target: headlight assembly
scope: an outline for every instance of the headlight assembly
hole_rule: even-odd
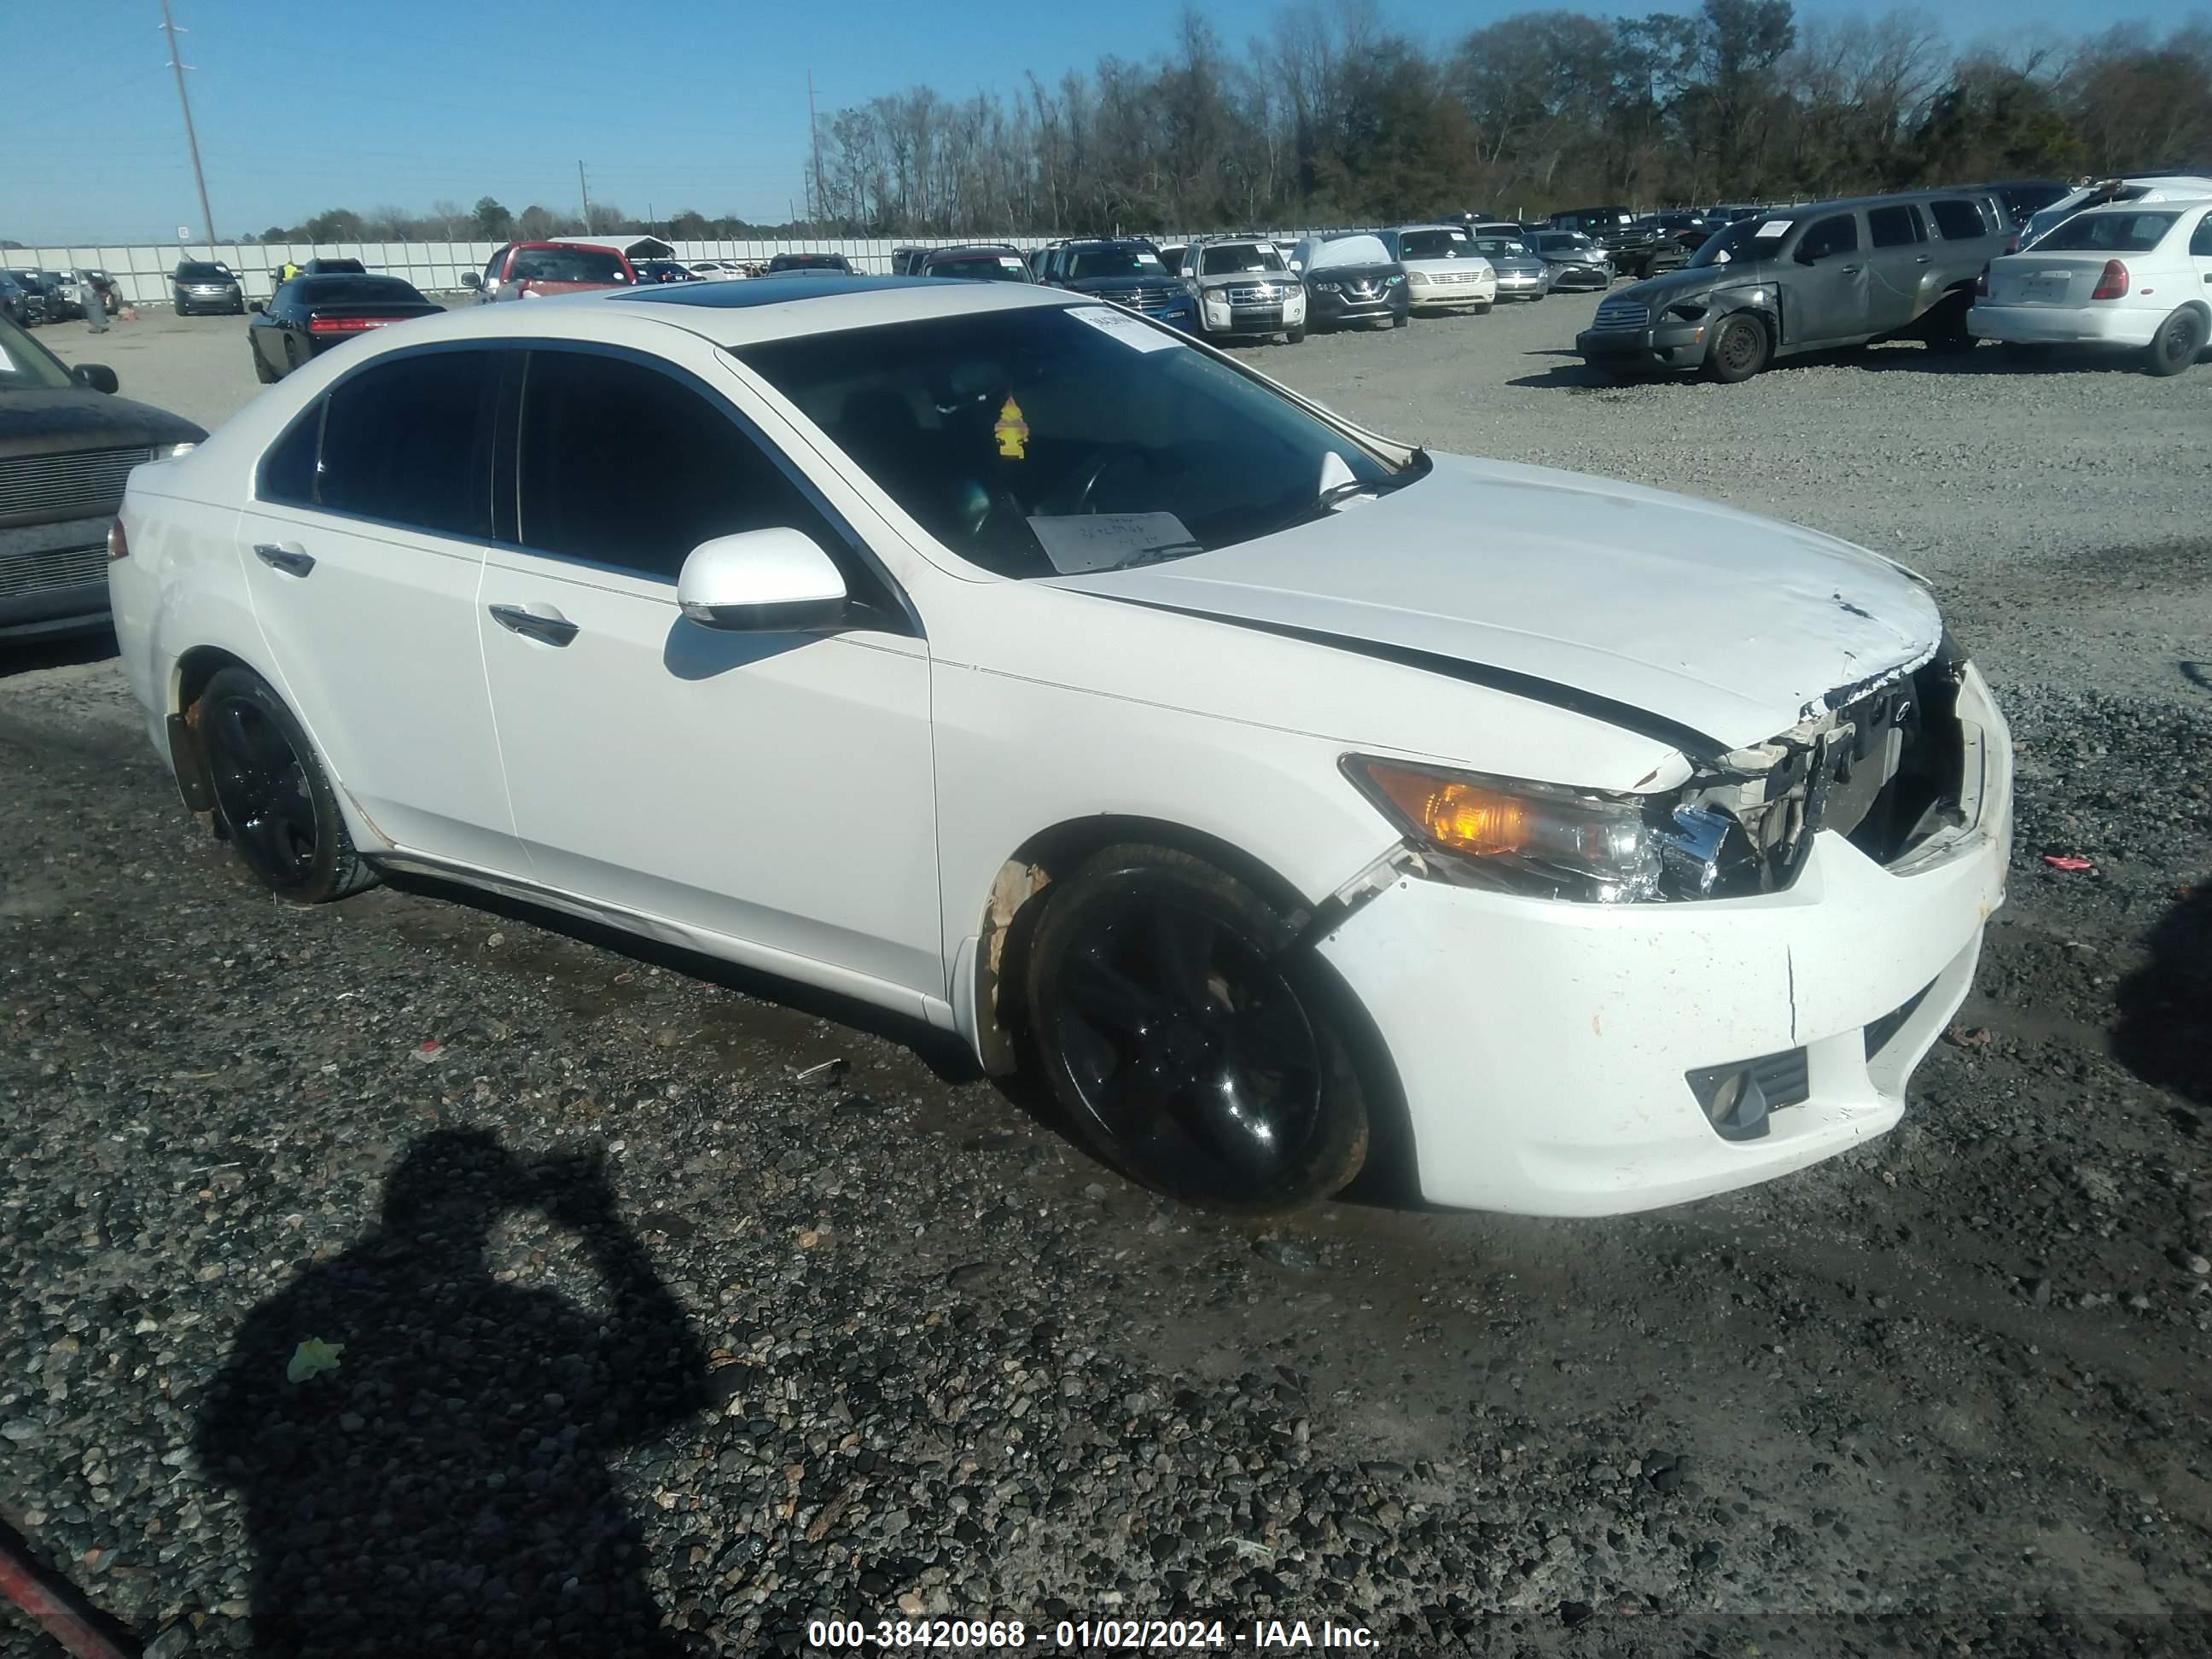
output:
[[[1680,807],[1674,797],[1616,794],[1347,754],[1340,763],[1346,776],[1405,835],[1438,878],[1540,897],[1607,902],[1695,899],[1738,890],[1731,874],[1756,859],[1749,841],[1732,818],[1705,807]]]
[[[186,441],[155,446],[151,456],[155,460],[165,460],[173,459],[190,453],[198,447],[197,441]]]

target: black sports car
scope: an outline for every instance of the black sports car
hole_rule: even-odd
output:
[[[281,285],[266,305],[258,300],[250,303],[255,315],[247,329],[256,375],[264,383],[274,382],[319,353],[364,332],[416,317],[439,314],[444,310],[401,278],[382,276],[300,276]]]

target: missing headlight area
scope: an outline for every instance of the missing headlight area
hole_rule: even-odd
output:
[[[1779,890],[1790,885],[1817,830],[1838,833],[1879,865],[1894,866],[1946,830],[1963,827],[1966,740],[1956,708],[1965,665],[1948,639],[1931,659],[1908,674],[1839,693],[1835,702],[1767,743],[1729,753],[1720,765],[1692,780],[1674,810],[1669,864],[1698,883],[1697,896],[1728,896]]]

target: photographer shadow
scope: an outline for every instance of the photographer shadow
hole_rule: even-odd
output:
[[[2142,1081],[2171,1091],[2200,1108],[2212,1107],[2212,880],[2195,886],[2158,920],[2147,936],[2149,960],[2119,985],[2116,998],[2118,1019],[2112,1041],[2115,1056]],[[2185,1110],[2172,1115],[2177,1125],[2194,1133],[2200,1119]]]
[[[441,1131],[416,1141],[386,1177],[380,1224],[341,1255],[307,1268],[247,1318],[198,1413],[195,1448],[205,1474],[241,1493],[253,1555],[252,1631],[255,1652],[344,1656],[453,1653],[673,1656],[694,1650],[672,1629],[644,1581],[642,1531],[623,1505],[608,1466],[621,1449],[662,1433],[707,1401],[705,1352],[640,1244],[620,1224],[604,1170],[594,1158],[526,1167],[482,1131]],[[527,1208],[581,1234],[610,1310],[596,1316],[556,1292],[497,1280],[484,1253],[495,1222]]]

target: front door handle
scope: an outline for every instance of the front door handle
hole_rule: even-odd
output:
[[[1856,264],[1844,265],[1840,268],[1842,274],[1851,275],[1858,274],[1863,267]]]
[[[1916,263],[1923,265],[1931,263],[1932,257],[1923,254],[1916,257]]]
[[[252,550],[262,562],[278,571],[303,579],[311,573],[315,564],[313,557],[295,547],[272,544],[256,544]]]
[[[577,625],[562,618],[541,616],[518,606],[495,604],[488,608],[492,617],[509,630],[556,647],[566,647],[578,633]]]

